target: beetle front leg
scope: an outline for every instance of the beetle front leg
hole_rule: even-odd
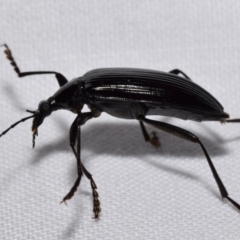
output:
[[[80,127],[78,130],[78,126],[77,124],[79,116],[77,116],[73,123],[72,123],[69,134],[70,141],[70,145],[75,156],[77,160],[77,169],[78,177],[73,186],[69,192],[63,199],[61,202],[62,203],[64,202],[66,205],[66,201],[72,198],[78,187],[80,183],[83,173],[82,169],[82,165],[80,155],[81,149],[80,151],[81,145],[81,141],[80,143],[81,137],[81,131]],[[74,149],[77,140],[78,140],[77,147],[77,153],[75,149],[75,147]]]
[[[63,199],[61,202],[62,204],[62,202],[66,203],[66,201],[72,198],[78,187],[80,183],[81,178],[83,174],[83,168],[81,160],[81,125],[82,125],[87,121],[93,117],[91,112],[89,113],[79,113],[78,115],[72,124],[70,130],[69,135],[70,145],[75,156],[77,161],[77,169],[78,177],[73,186],[69,192]],[[77,151],[75,150],[76,140],[77,142]]]
[[[96,185],[92,176],[87,170],[81,162],[81,164],[82,170],[85,175],[90,181],[92,192],[93,201],[93,205],[94,219],[99,219],[99,214],[101,211],[99,197],[99,195],[96,189],[97,189],[97,185]],[[81,118],[78,119],[78,127],[80,128],[81,125],[85,124],[85,122],[94,117],[98,117],[94,111],[90,112],[81,114]],[[80,142],[80,139],[79,140]]]
[[[63,199],[61,203],[64,202],[64,203],[68,200],[72,198],[78,187],[80,183],[83,174],[83,172],[90,181],[91,186],[92,190],[93,202],[93,211],[95,216],[94,217],[95,219],[99,219],[99,214],[101,210],[100,206],[100,202],[98,198],[99,196],[97,191],[97,187],[93,179],[91,174],[88,172],[84,166],[81,161],[81,126],[85,124],[86,122],[87,121],[94,117],[94,113],[90,112],[86,113],[81,113],[77,116],[72,125],[70,129],[70,145],[77,160],[77,165],[78,177],[73,186],[69,192]],[[77,140],[77,151],[75,150],[75,146]]]
[[[147,119],[143,116],[138,116],[138,120],[140,120],[147,124],[152,126],[176,136],[191,142],[198,143],[201,147],[207,160],[211,170],[214,178],[217,184],[221,194],[222,198],[226,198],[227,199],[240,211],[240,205],[232,199],[229,197],[228,193],[213,164],[207,151],[201,141],[193,134],[181,128],[163,122]]]
[[[96,189],[97,189],[97,186],[94,181],[91,174],[87,171],[85,167],[82,164],[83,171],[84,173],[90,181],[91,186],[92,190],[93,204],[94,219],[99,219],[99,214],[101,211],[100,202],[98,198],[99,198],[99,195]]]
[[[155,132],[152,132],[151,135],[148,133],[142,121],[141,120],[139,121],[140,125],[144,138],[146,142],[150,142],[154,147],[159,148],[157,147],[161,146],[161,144]]]

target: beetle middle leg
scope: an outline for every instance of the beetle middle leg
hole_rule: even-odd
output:
[[[56,77],[59,85],[60,87],[67,83],[68,82],[66,78],[60,73],[53,71],[37,71],[25,72],[21,72],[12,54],[10,49],[9,48],[7,44],[0,45],[3,46],[6,48],[4,52],[5,52],[6,55],[8,60],[9,60],[15,71],[18,75],[20,77],[22,77],[32,75],[49,74],[55,74]]]
[[[150,142],[153,146],[157,148],[157,147],[161,146],[161,144],[155,132],[152,132],[150,135],[147,131],[142,121],[141,120],[139,121],[140,125],[144,138],[146,142]]]
[[[83,174],[90,180],[91,188],[92,188],[93,206],[94,218],[97,219],[99,218],[99,214],[101,210],[100,206],[100,202],[98,198],[99,196],[97,191],[97,187],[93,179],[91,174],[88,172],[84,166],[81,161],[81,126],[87,121],[94,117],[92,112],[89,112],[85,113],[80,113],[76,118],[72,124],[70,130],[69,136],[70,140],[70,145],[75,156],[77,160],[77,167],[78,177],[73,186],[67,195],[63,198],[62,202],[66,203],[66,201],[72,198],[78,187],[82,178]],[[77,151],[75,150],[76,140],[77,142]]]
[[[173,125],[158,121],[151,120],[146,118],[142,115],[139,115],[137,119],[147,124],[169,133],[186,140],[196,143],[198,143],[201,147],[207,160],[211,170],[214,178],[217,184],[221,194],[222,198],[226,198],[227,199],[239,210],[240,210],[240,205],[232,199],[229,197],[228,193],[213,164],[207,151],[201,141],[193,134],[181,128],[177,127]]]

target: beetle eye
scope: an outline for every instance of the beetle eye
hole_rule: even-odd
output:
[[[40,113],[46,116],[50,115],[52,111],[51,106],[51,104],[47,101],[43,101],[39,103],[39,108],[38,108]]]
[[[49,111],[50,109],[50,105],[48,103],[44,103],[42,107],[44,111]]]

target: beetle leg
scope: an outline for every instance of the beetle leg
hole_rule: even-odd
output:
[[[140,120],[147,124],[148,124],[161,130],[169,133],[186,140],[196,143],[198,143],[201,147],[207,160],[215,180],[217,184],[221,194],[222,198],[226,198],[227,199],[239,210],[240,210],[240,205],[228,196],[228,193],[219,176],[211,160],[207,151],[201,141],[193,134],[181,128],[163,122],[146,119],[144,116],[140,115],[142,116],[138,116],[138,120]]]
[[[59,85],[60,87],[67,83],[68,82],[66,78],[60,73],[53,71],[37,71],[25,72],[21,72],[15,61],[11,52],[11,51],[7,45],[8,44],[4,44],[0,46],[4,46],[6,48],[4,52],[5,52],[6,55],[8,60],[9,60],[15,71],[17,73],[19,77],[22,77],[31,75],[48,74],[55,74],[56,77]]]
[[[240,121],[240,119],[229,119],[221,121],[221,123],[229,122],[234,123],[239,123]]]
[[[86,169],[83,165],[81,161],[81,126],[85,124],[86,122],[87,121],[94,117],[92,112],[88,112],[86,113],[81,113],[77,116],[72,125],[70,129],[70,145],[77,160],[78,177],[73,186],[67,195],[63,198],[62,202],[66,203],[66,201],[72,198],[78,187],[80,183],[83,173],[85,174],[90,181],[91,186],[92,190],[93,202],[93,211],[95,215],[94,217],[95,219],[99,219],[99,214],[101,210],[100,206],[100,202],[98,198],[99,196],[97,191],[97,187],[92,177],[92,176]],[[77,140],[77,153],[74,147],[76,143]]]
[[[99,195],[96,189],[97,189],[97,186],[94,181],[91,174],[87,171],[85,167],[82,164],[82,168],[84,173],[90,181],[91,186],[92,190],[93,204],[94,219],[99,219],[99,214],[101,211],[99,198]]]
[[[159,141],[157,136],[155,132],[151,132],[153,133],[151,135],[153,136],[150,136],[145,127],[142,121],[139,121],[140,125],[145,141],[147,142],[149,141],[153,146],[157,148],[158,147],[161,145],[160,141]]]
[[[94,219],[99,219],[99,214],[101,211],[99,197],[99,195],[96,189],[97,189],[97,185],[96,185],[92,176],[87,170],[81,162],[82,170],[85,175],[90,181],[91,187],[92,189],[93,205]],[[94,117],[96,117],[94,112],[89,112],[87,113],[83,113],[81,114],[81,118],[78,119],[78,125],[79,127],[84,124],[85,124],[85,122]],[[80,142],[80,139],[79,140]]]
[[[79,116],[77,116],[73,123],[72,123],[69,134],[70,141],[70,145],[75,156],[77,160],[77,169],[78,177],[73,186],[69,192],[63,199],[61,202],[62,203],[64,202],[66,205],[66,201],[72,198],[78,187],[80,183],[83,173],[82,169],[82,165],[80,155],[80,149],[81,145],[80,140],[81,129],[80,128],[78,129],[77,121],[78,121]],[[78,138],[77,153],[74,147],[76,143],[76,142]]]
[[[192,81],[185,73],[178,69],[173,69],[175,70],[172,70],[168,73],[176,74],[177,75],[181,74],[187,79],[191,81]]]

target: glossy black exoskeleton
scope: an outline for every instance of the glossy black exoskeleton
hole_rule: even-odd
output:
[[[81,177],[85,174],[90,181],[92,190],[94,218],[98,218],[100,211],[100,202],[98,198],[97,187],[91,175],[86,169],[81,161],[80,130],[82,125],[92,118],[99,117],[103,111],[118,118],[135,119],[139,121],[144,138],[156,147],[160,145],[156,134],[149,134],[145,128],[144,123],[152,126],[186,140],[199,144],[202,149],[210,167],[215,180],[218,186],[222,197],[227,199],[240,211],[240,205],[231,198],[229,196],[205,148],[200,140],[193,134],[183,129],[163,122],[151,120],[146,118],[147,115],[159,115],[179,118],[184,120],[205,121],[236,122],[240,122],[240,119],[229,119],[229,115],[225,113],[221,104],[210,94],[205,90],[196,84],[184,73],[177,69],[173,70],[168,73],[157,71],[143,69],[121,68],[109,68],[92,70],[88,72],[81,77],[68,81],[61,73],[49,71],[20,72],[8,46],[4,45],[6,49],[5,53],[13,66],[19,77],[40,74],[55,74],[60,87],[58,91],[46,100],[40,102],[37,111],[26,110],[34,115],[24,118],[12,125],[1,134],[0,137],[18,124],[30,118],[33,118],[32,130],[33,132],[33,148],[35,145],[35,138],[38,132],[38,128],[43,122],[45,117],[49,116],[52,112],[61,109],[69,110],[78,115],[70,127],[70,145],[77,160],[78,177],[74,185],[67,195],[63,198],[62,202],[69,200],[74,194],[80,183]],[[82,109],[85,104],[89,107],[90,111],[82,114]],[[180,73],[183,77],[179,76]],[[75,150],[76,141],[77,145]]]

